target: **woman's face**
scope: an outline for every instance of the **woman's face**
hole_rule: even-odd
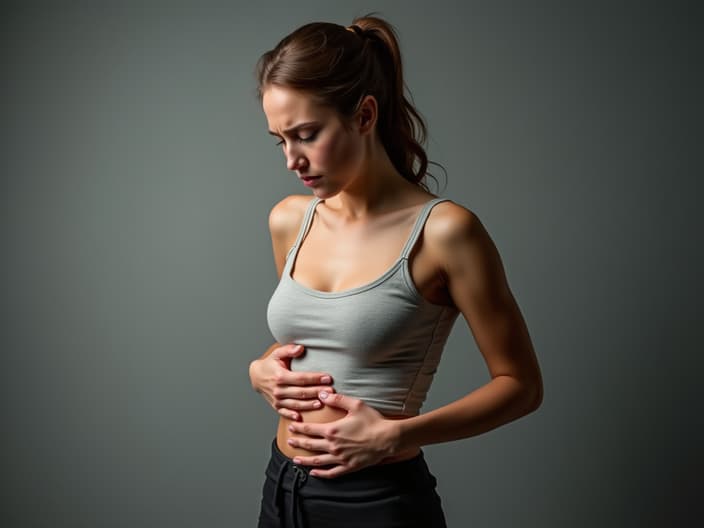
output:
[[[344,189],[361,170],[363,158],[363,144],[361,135],[355,132],[354,127],[346,127],[338,114],[334,109],[316,104],[311,98],[304,93],[294,90],[271,85],[263,93],[262,102],[270,133],[278,138],[283,150],[288,169],[295,172],[304,185],[312,189],[314,194],[320,198],[329,198]]]

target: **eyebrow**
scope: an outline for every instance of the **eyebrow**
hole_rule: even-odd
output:
[[[305,122],[294,126],[287,129],[283,131],[284,134],[289,135],[296,132],[300,129],[313,126],[317,126],[319,123],[311,121],[312,122]],[[278,133],[268,130],[268,133],[273,136],[280,137]]]

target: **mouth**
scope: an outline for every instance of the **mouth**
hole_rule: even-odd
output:
[[[303,181],[304,185],[308,186],[312,186],[322,177],[320,176],[300,176],[299,178]]]

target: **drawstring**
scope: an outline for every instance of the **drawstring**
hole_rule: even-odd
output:
[[[298,488],[302,486],[307,479],[307,472],[302,468],[296,465],[293,465],[294,475],[292,486],[292,493],[290,513],[290,517],[293,523],[293,528],[304,528],[301,509],[298,503]]]
[[[285,461],[279,469],[276,480],[275,493],[274,491],[273,503],[277,511],[278,517],[281,518],[280,509],[279,507],[280,493],[282,486],[282,478],[284,473],[288,466],[288,461]]]
[[[281,512],[279,504],[280,494],[283,487],[283,475],[290,465],[293,469],[292,494],[289,513],[289,518],[293,523],[292,528],[304,528],[304,522],[302,516],[302,511],[299,504],[298,497],[298,490],[306,482],[308,475],[307,471],[298,465],[292,464],[286,459],[279,469],[276,480],[276,485],[274,495],[273,502],[278,511],[278,515],[281,520]]]

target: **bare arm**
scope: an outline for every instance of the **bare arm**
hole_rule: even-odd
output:
[[[436,206],[424,230],[424,248],[436,263],[451,298],[468,323],[489,370],[491,380],[460,399],[427,413],[402,420],[386,420],[376,411],[359,400],[336,394],[321,397],[326,404],[347,410],[347,415],[338,421],[326,424],[292,424],[289,429],[302,435],[292,440],[294,446],[324,453],[315,457],[303,457],[297,463],[315,466],[333,464],[334,468],[312,471],[315,476],[332,478],[374,463],[415,447],[465,438],[485,432],[534,411],[542,401],[542,382],[540,370],[524,320],[508,285],[501,260],[493,242],[477,217],[469,211],[455,204],[447,203]]]
[[[260,393],[279,414],[293,420],[300,420],[300,411],[316,409],[322,407],[318,397],[319,390],[332,390],[330,386],[332,381],[329,375],[322,373],[292,372],[290,368],[290,360],[304,353],[304,348],[298,345],[273,343],[261,357],[252,361],[249,367],[249,375],[253,389]],[[309,197],[291,196],[278,203],[272,210],[269,216],[269,225],[277,277],[281,277],[287,252],[294,243]]]
[[[478,218],[470,212],[454,205],[443,209],[428,233],[428,248],[441,264],[451,297],[467,321],[487,365],[491,378],[489,382],[460,399],[433,411],[399,422],[397,449],[409,446],[419,446],[464,438],[485,432],[525,415],[538,408],[542,400],[543,391],[541,374],[527,328],[519,308],[509,288],[501,260],[493,242]]]

